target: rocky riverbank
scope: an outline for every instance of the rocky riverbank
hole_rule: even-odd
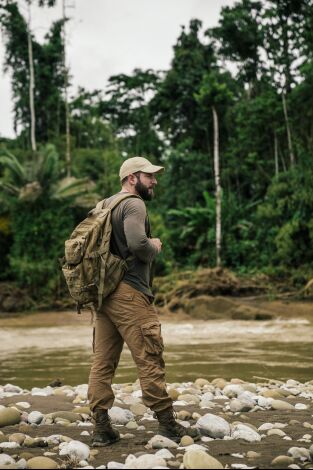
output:
[[[114,385],[116,400],[110,413],[113,424],[119,429],[122,439],[111,447],[94,449],[90,448],[90,435],[92,431],[91,415],[87,400],[87,385],[37,388],[28,391],[9,384],[0,387],[0,468],[135,468],[232,468],[236,469],[253,468],[313,468],[313,448],[312,444],[313,426],[313,382],[302,383],[292,380],[284,382],[260,378],[257,383],[247,383],[235,378],[228,382],[219,378],[212,381],[200,378],[193,382],[169,384],[168,388],[174,402],[178,420],[186,427],[195,426],[201,430],[202,438],[196,444],[187,436],[178,444],[157,435],[157,422],[150,411],[142,403],[139,383]]]

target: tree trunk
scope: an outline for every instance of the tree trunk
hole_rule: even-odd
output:
[[[32,41],[31,32],[31,5],[29,2],[28,7],[29,16],[27,33],[28,41],[28,47],[29,69],[29,100],[31,119],[31,147],[34,153],[37,149],[36,142],[35,127],[36,123],[35,112],[34,96],[35,82],[34,70],[33,53]]]
[[[288,146],[291,166],[294,166],[295,162],[295,155],[294,155],[292,139],[290,126],[288,112],[285,94],[283,89],[282,94],[282,99],[284,114],[286,126],[288,142]]]
[[[64,19],[63,28],[63,63],[65,76],[64,85],[65,114],[66,139],[66,160],[67,176],[70,177],[71,175],[71,160],[70,137],[70,117],[68,101],[68,87],[69,83],[68,76],[69,76],[66,61],[66,4],[66,0],[63,0],[62,7],[63,5],[63,21]]]
[[[278,147],[278,143],[277,134],[275,130],[274,133],[274,147],[275,165],[275,176],[278,176],[279,172],[279,162]]]
[[[221,216],[222,190],[220,182],[220,169],[219,146],[219,124],[218,115],[214,105],[212,109],[213,114],[214,130],[214,170],[215,176],[216,198],[216,263],[217,267],[221,267],[221,241],[222,237],[221,220]]]

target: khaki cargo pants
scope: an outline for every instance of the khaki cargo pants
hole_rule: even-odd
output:
[[[114,396],[111,385],[125,341],[129,348],[137,368],[142,391],[143,403],[154,411],[160,411],[171,406],[173,402],[166,392],[165,367],[162,354],[164,348],[161,333],[161,328],[155,308],[150,302],[147,296],[125,283],[121,282],[118,287],[105,301],[97,315],[94,333],[94,357],[89,379],[88,397],[92,412],[95,408],[107,409],[113,406]]]

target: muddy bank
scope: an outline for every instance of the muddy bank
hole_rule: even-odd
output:
[[[182,312],[198,318],[212,317],[212,312],[222,309],[225,311],[227,305],[221,305],[219,301],[212,305],[212,297],[229,297],[234,298],[252,296],[263,296],[267,298],[273,298],[277,295],[285,295],[295,299],[313,299],[313,280],[299,289],[294,287],[292,282],[287,278],[283,280],[260,274],[251,276],[247,275],[237,275],[226,269],[217,268],[213,269],[200,269],[190,271],[182,271],[174,272],[168,276],[155,278],[154,283],[155,302],[163,313],[173,313]],[[75,304],[69,296],[65,285],[61,297],[57,299],[48,298],[35,301],[29,294],[26,289],[20,289],[12,283],[0,283],[0,312],[20,312],[32,309],[41,310],[62,310],[75,308]],[[230,317],[234,318],[246,316],[250,318],[255,317],[262,320],[267,312],[233,311]],[[203,313],[204,310],[211,310],[211,314]],[[228,304],[230,310],[235,306]]]
[[[138,458],[146,454],[155,455],[166,447],[173,457],[166,456],[164,468],[209,468],[198,466],[188,467],[186,454],[192,450],[212,456],[221,464],[221,468],[285,468],[291,464],[296,464],[298,468],[312,468],[309,449],[312,445],[313,421],[313,387],[312,382],[304,384],[290,380],[286,383],[275,381],[260,380],[256,383],[246,383],[238,379],[227,382],[222,379],[217,379],[211,382],[205,379],[199,379],[193,382],[169,384],[169,390],[173,398],[179,421],[186,426],[195,426],[201,429],[202,437],[197,446],[169,445],[158,444],[147,449],[147,444],[157,433],[157,422],[149,411],[142,406],[138,383],[115,386],[117,414],[112,416],[114,426],[121,433],[122,439],[110,447],[95,450],[90,449],[92,431],[90,413],[86,399],[86,386],[38,389],[5,394],[5,390],[15,390],[12,386],[0,387],[0,404],[6,409],[14,407],[22,411],[21,422],[14,425],[2,425],[0,429],[0,447],[3,453],[14,458],[15,462],[45,455],[62,468],[73,468],[80,460],[60,455],[65,442],[76,440],[88,446],[88,457],[78,466],[92,468],[110,464],[108,468],[141,468],[137,466],[123,466],[131,454]],[[124,410],[128,410],[124,424],[117,424]],[[4,443],[17,441],[21,443],[12,449]],[[214,417],[219,417],[219,431],[214,426]],[[278,456],[284,456],[279,465],[274,464]],[[67,414],[50,415],[60,411],[71,412]],[[119,467],[112,462],[120,462]]]

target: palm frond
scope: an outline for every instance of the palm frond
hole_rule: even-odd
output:
[[[63,199],[74,198],[74,199],[87,194],[95,194],[95,183],[88,179],[87,178],[83,179],[78,179],[74,177],[66,177],[61,180],[55,184],[51,193],[51,197],[54,199]]]
[[[39,154],[35,172],[36,174],[36,179],[40,182],[42,186],[47,186],[47,184],[54,182],[58,177],[58,165],[59,161],[58,154],[53,144],[47,144],[42,150]]]
[[[14,155],[7,151],[4,154],[0,155],[0,164],[5,168],[9,170],[10,176],[12,180],[12,183],[18,185],[25,184],[27,180],[27,177],[25,169],[20,163]]]
[[[0,181],[0,191],[9,195],[18,196],[19,194],[19,188],[14,185],[13,184],[2,181]]]

